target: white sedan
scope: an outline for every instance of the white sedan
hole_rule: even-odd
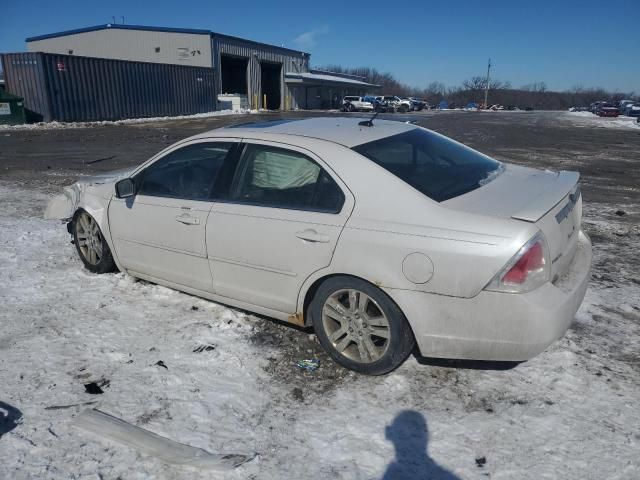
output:
[[[341,365],[365,374],[384,374],[401,364],[416,346],[424,357],[520,361],[533,357],[565,333],[585,295],[591,262],[591,243],[581,229],[582,204],[577,173],[543,171],[502,163],[441,135],[410,124],[349,118],[317,118],[248,124],[215,130],[180,141],[133,169],[76,183],[49,203],[45,217],[66,219],[82,263],[92,272],[105,273],[116,269],[155,283],[302,326],[312,326],[325,350]]]

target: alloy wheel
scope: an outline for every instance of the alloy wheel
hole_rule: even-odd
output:
[[[338,353],[354,361],[362,363],[372,363],[380,359],[388,350],[390,335],[390,326],[387,317],[375,300],[359,290],[353,289],[343,289],[335,292],[326,299],[322,309],[322,324],[329,340]]]
[[[79,249],[82,255],[87,262],[92,265],[97,265],[100,261],[103,255],[103,243],[101,233],[97,223],[89,214],[83,212],[76,218],[76,235]]]

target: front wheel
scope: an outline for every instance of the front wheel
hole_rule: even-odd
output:
[[[110,249],[95,219],[84,210],[78,210],[74,216],[72,226],[74,241],[78,254],[84,265],[88,270],[94,273],[106,273],[116,270],[116,266]]]
[[[322,346],[335,361],[345,367],[363,374],[374,375],[385,374],[398,367],[409,355],[416,343],[411,329],[401,310],[383,291],[363,280],[345,276],[328,278],[318,289],[309,307],[315,331]]]

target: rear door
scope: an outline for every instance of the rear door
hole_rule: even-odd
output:
[[[354,200],[346,186],[324,164],[317,156],[303,149],[273,142],[245,140],[244,150],[224,201],[216,202],[207,223],[206,240],[216,294],[285,313],[295,313],[298,294],[303,282],[314,272],[329,265],[340,234],[353,208]]]
[[[135,177],[137,193],[135,197],[124,199],[113,198],[109,207],[110,229],[116,252],[122,265],[133,274],[138,273],[204,291],[212,291],[212,280],[206,250],[206,223],[213,204],[212,199],[224,162],[234,153],[238,140],[199,141],[181,145],[152,163]]]

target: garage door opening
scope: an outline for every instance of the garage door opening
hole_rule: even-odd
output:
[[[247,74],[248,62],[248,58],[240,58],[221,55],[221,93],[228,94],[238,94],[247,95],[248,91],[247,82],[248,84]]]
[[[281,77],[282,65],[264,62],[261,62],[261,84],[262,88],[261,95],[261,99],[264,99],[265,94],[267,98],[266,108],[270,110],[276,110],[281,108]]]

